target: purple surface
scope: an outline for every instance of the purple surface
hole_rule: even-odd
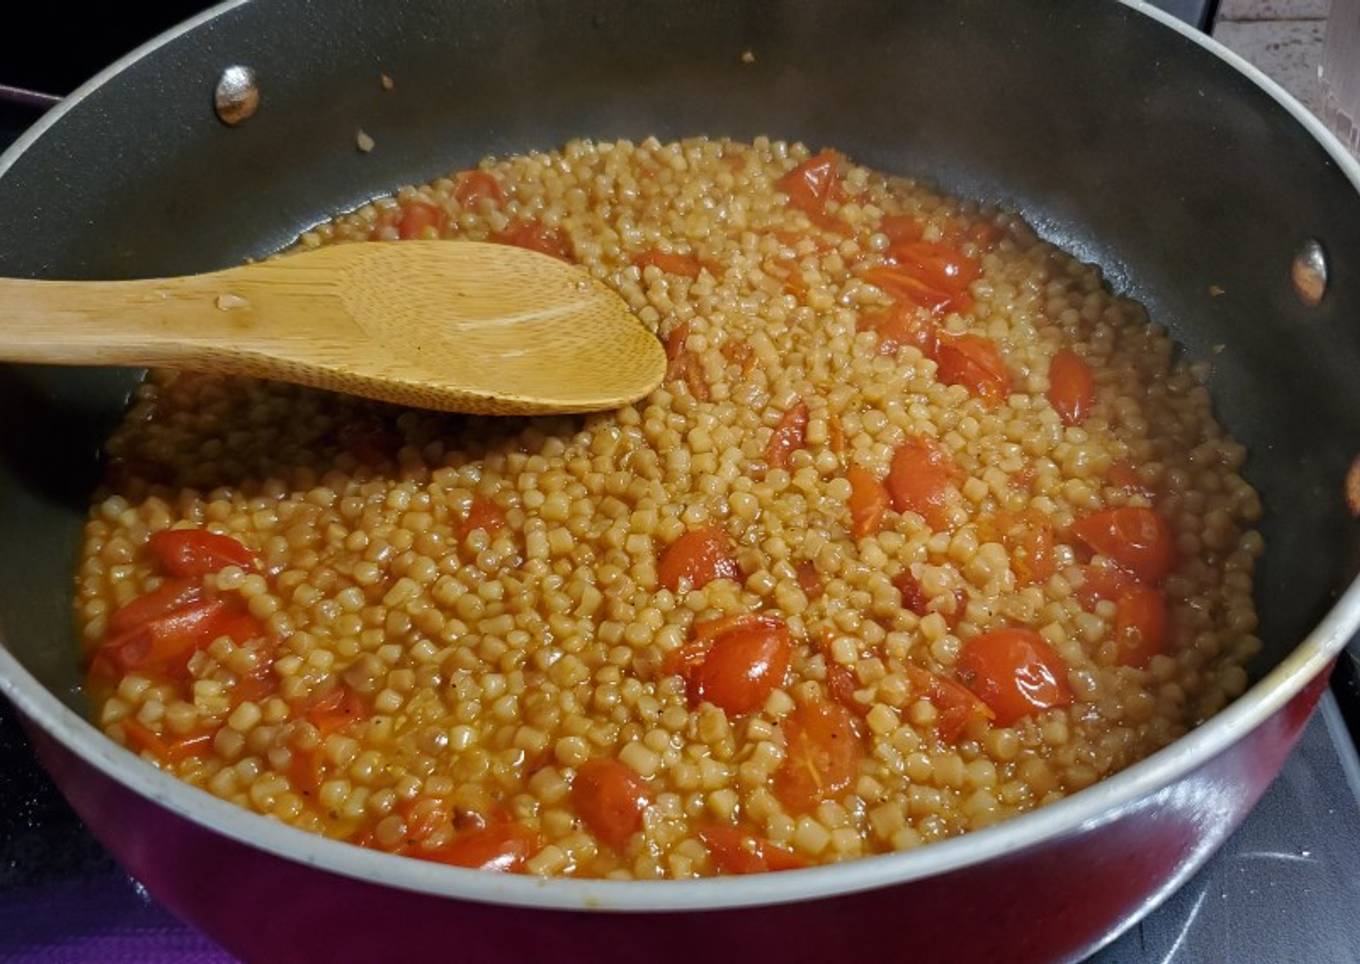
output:
[[[232,959],[196,931],[183,924],[151,900],[138,883],[121,870],[82,826],[36,763],[9,706],[0,699],[0,858],[0,962],[20,961],[41,964],[120,964],[228,964]]]

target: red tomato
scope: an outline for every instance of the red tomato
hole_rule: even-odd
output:
[[[857,776],[864,749],[855,718],[847,708],[836,702],[817,701],[801,704],[781,723],[786,745],[786,757],[773,779],[773,791],[787,809],[795,813],[807,812],[824,800],[832,798],[844,792]]]
[[[210,732],[202,732],[175,738],[162,737],[131,716],[121,721],[128,748],[140,753],[147,752],[160,762],[171,764],[206,753],[210,747],[215,734]]]
[[[1169,617],[1165,595],[1159,590],[1136,586],[1125,590],[1116,601],[1115,638],[1118,649],[1118,662],[1122,665],[1145,668],[1152,657],[1165,651]]]
[[[788,626],[781,620],[767,616],[757,616],[734,625],[716,636],[702,661],[689,676],[691,702],[710,702],[732,716],[744,715],[760,708],[773,690],[782,684],[789,664],[791,644]]]
[[[1011,567],[1020,585],[1026,585],[1045,582],[1057,571],[1058,565],[1053,527],[1047,517],[1037,510],[1030,509],[1017,516],[1004,512],[997,513],[979,528],[979,537],[984,541],[999,541],[1009,550]]]
[[[503,512],[495,502],[485,497],[477,496],[472,501],[465,516],[458,525],[459,538],[465,539],[474,530],[481,529],[491,537],[505,526],[506,520]]]
[[[212,642],[219,634],[216,630],[217,623],[226,609],[226,604],[217,598],[193,604],[160,617],[102,643],[99,651],[123,672],[153,670],[167,670],[188,657],[195,650]]]
[[[538,221],[526,221],[510,226],[506,230],[491,236],[493,241],[540,252],[567,261],[571,261],[571,251],[568,239],[559,230],[546,228]]]
[[[1072,532],[1094,551],[1109,558],[1122,567],[1130,571],[1142,581],[1154,585],[1161,582],[1172,570],[1176,563],[1175,536],[1168,522],[1151,509],[1136,507],[1122,507],[1096,513],[1074,522]]]
[[[978,636],[965,643],[960,654],[959,673],[963,683],[990,707],[1000,725],[1007,726],[1036,712],[1070,704],[1072,697],[1067,681],[1067,667],[1057,653],[1034,631],[1021,628],[1005,628]]]
[[[883,215],[879,230],[886,236],[893,245],[913,242],[921,240],[924,228],[920,221],[909,215]]]
[[[274,694],[277,690],[277,681],[270,665],[266,665],[251,675],[239,678],[231,692],[230,701],[233,707],[245,702],[258,702],[265,698]]]
[[[808,213],[816,223],[826,226],[833,220],[827,215],[826,208],[828,201],[838,198],[840,193],[840,183],[836,168],[840,157],[835,151],[823,150],[784,175],[776,184],[777,189],[788,195],[790,204]]]
[[[791,460],[792,453],[806,446],[806,430],[809,419],[809,413],[806,404],[800,399],[787,411],[781,417],[771,436],[766,448],[765,457],[767,464],[772,468],[787,468]]]
[[[402,206],[402,213],[398,228],[400,238],[406,240],[420,238],[427,227],[432,227],[441,232],[446,220],[445,212],[435,205],[424,201],[413,201]]]
[[[910,306],[898,303],[889,308],[861,317],[857,324],[857,331],[874,331],[879,336],[879,354],[893,354],[900,348],[908,345],[917,347],[926,357],[935,357],[938,341],[938,334],[935,322]]]
[[[932,315],[939,315],[951,310],[964,311],[972,303],[963,301],[963,296],[932,286],[907,268],[891,265],[880,265],[862,272],[864,279],[875,285],[891,297],[923,309]]]
[[[652,802],[646,786],[640,775],[624,764],[611,758],[597,758],[586,762],[578,770],[571,789],[571,802],[577,814],[596,837],[617,851],[622,851],[634,833],[641,829],[643,813]]]
[[[857,465],[851,465],[846,475],[851,487],[848,503],[851,520],[851,535],[857,539],[875,534],[881,530],[884,516],[889,506],[889,491],[871,472]]]
[[[1011,380],[1005,361],[995,343],[981,336],[967,334],[941,338],[937,353],[937,377],[944,383],[950,385],[963,385],[972,393],[992,405],[998,404],[1010,392]]]
[[[214,627],[215,636],[227,636],[239,645],[268,635],[267,629],[263,623],[248,612],[229,606]]]
[[[708,386],[703,376],[702,367],[686,348],[685,343],[689,335],[689,322],[682,322],[670,331],[667,337],[665,347],[668,363],[666,378],[670,380],[683,380],[693,397],[701,401],[706,401],[709,397]]]
[[[1076,591],[1077,597],[1086,608],[1091,609],[1098,600],[1116,600],[1125,590],[1138,585],[1137,579],[1107,559],[1102,559],[1085,567],[1083,571],[1083,581]]]
[[[1064,425],[1071,426],[1079,424],[1087,417],[1095,401],[1095,381],[1090,369],[1082,358],[1070,349],[1062,349],[1056,353],[1050,365],[1048,399],[1059,415]]]
[[[236,565],[248,570],[257,568],[254,554],[234,538],[205,530],[187,529],[168,529],[151,534],[147,544],[162,570],[173,576],[194,577],[216,572],[230,565]]]
[[[912,438],[896,450],[887,479],[887,486],[894,509],[900,512],[912,511],[920,514],[934,530],[947,528],[950,484],[955,469],[946,451],[936,444],[925,439]]]
[[[475,207],[482,198],[490,199],[498,207],[504,204],[506,196],[497,178],[490,172],[478,169],[457,173],[455,180],[454,197],[462,207]]]
[[[452,827],[453,814],[449,802],[441,798],[421,796],[398,803],[397,810],[406,825],[406,841],[410,843],[419,843],[428,839],[437,832]]]
[[[665,350],[669,364],[667,374],[667,379],[674,379],[683,377],[685,364],[688,356],[685,344],[690,332],[690,326],[688,321],[684,321],[675,326],[666,337]]]
[[[325,780],[326,762],[321,747],[317,746],[306,750],[292,749],[287,775],[289,785],[293,791],[303,796],[313,796],[317,794]]]
[[[980,266],[976,260],[968,257],[955,246],[939,242],[914,241],[893,245],[889,250],[889,256],[900,265],[910,268],[917,278],[932,287],[956,295],[963,294],[980,273]]]
[[[919,616],[925,616],[930,612],[928,599],[918,581],[908,568],[901,571],[892,581],[894,586],[900,593],[903,607]],[[940,612],[950,629],[955,627],[962,618],[967,604],[967,598],[963,589],[956,589],[954,593],[956,604],[952,613]]]
[[[808,865],[797,855],[758,836],[724,824],[706,824],[698,828],[697,835],[708,850],[713,866],[722,874],[746,874],[797,869]]]
[[[538,834],[516,822],[494,822],[480,829],[459,833],[451,842],[435,850],[413,850],[411,854],[425,859],[467,868],[506,873],[517,873],[522,871],[526,861],[542,847]]]
[[[995,718],[993,711],[973,693],[965,687],[951,679],[930,672],[909,664],[906,672],[914,688],[923,695],[937,710],[937,732],[942,740],[948,743],[956,743],[974,720],[989,721]]]
[[[107,630],[109,635],[122,634],[202,600],[204,590],[198,581],[187,579],[171,579],[165,581],[157,588],[134,599],[114,612],[108,619]]]
[[[342,684],[321,695],[310,698],[306,703],[301,714],[318,729],[323,737],[340,730],[368,715],[367,708],[362,696],[347,685]]]
[[[919,582],[912,573],[910,569],[906,567],[892,581],[894,586],[900,593],[903,607],[919,616],[925,616],[928,611],[929,600]]]
[[[634,264],[640,268],[654,266],[666,273],[679,275],[693,279],[698,278],[702,270],[702,263],[692,255],[665,252],[658,249],[651,249],[634,258]]]
[[[731,540],[723,530],[715,524],[686,532],[662,551],[658,563],[658,579],[663,587],[678,592],[682,581],[688,581],[690,589],[697,589],[716,579],[739,579],[742,573],[733,555]]]
[[[991,221],[977,222],[969,228],[966,233],[967,238],[977,244],[979,248],[985,251],[990,251],[1004,236],[1004,230]]]
[[[1111,464],[1106,476],[1106,482],[1111,486],[1140,494],[1148,498],[1152,498],[1156,494],[1154,488],[1146,483],[1133,465],[1128,460],[1120,460]]]
[[[796,576],[800,587],[809,599],[814,599],[822,594],[824,588],[816,566],[811,560],[805,560],[796,566]]]
[[[854,713],[861,715],[867,713],[868,707],[855,698],[855,693],[861,687],[854,671],[847,666],[835,662],[827,655],[826,677],[825,682],[828,693],[839,704]]]

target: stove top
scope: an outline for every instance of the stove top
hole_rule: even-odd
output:
[[[1360,674],[1349,658],[1342,656],[1333,686],[1282,772],[1249,818],[1206,867],[1149,917],[1091,959],[1091,964],[1308,961],[1312,964],[1339,964],[1360,958],[1360,846],[1360,764],[1354,734],[1360,731]],[[34,760],[10,707],[0,700],[0,908],[0,962],[188,964],[216,964],[233,960],[212,942],[165,911],[89,835]],[[0,57],[0,63],[19,65],[0,81],[64,92],[133,43],[205,4],[185,2],[160,6],[132,35],[125,9],[117,32],[103,34],[105,47],[59,69],[24,66],[44,58]],[[1210,23],[1217,0],[1162,0],[1157,4],[1201,27]],[[34,119],[33,110],[0,100],[0,149]]]

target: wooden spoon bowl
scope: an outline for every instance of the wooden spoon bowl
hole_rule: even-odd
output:
[[[616,293],[582,269],[543,254],[511,246],[475,242],[407,241],[335,245],[212,273],[184,277],[110,282],[0,280],[0,360],[37,363],[160,366],[288,381],[416,407],[484,414],[535,414],[613,409],[645,396],[661,382],[667,364],[663,348]]]

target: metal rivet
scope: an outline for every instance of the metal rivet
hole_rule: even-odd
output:
[[[235,65],[227,68],[222,72],[214,92],[214,104],[216,112],[221,121],[234,127],[254,115],[260,105],[260,94],[254,70],[245,66]]]
[[[1314,239],[1309,239],[1301,247],[1291,263],[1291,279],[1296,295],[1303,304],[1309,307],[1316,307],[1321,301],[1326,291],[1328,280],[1328,271],[1326,255],[1321,243]]]

